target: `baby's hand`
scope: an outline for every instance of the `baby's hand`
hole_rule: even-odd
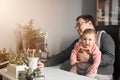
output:
[[[39,61],[38,64],[38,68],[43,68],[44,67],[44,63],[43,63]]]
[[[86,76],[94,78],[95,77],[97,72],[97,68],[93,67],[95,66],[90,66],[87,71],[87,72]]]
[[[96,73],[97,69],[93,66],[90,66],[87,71],[87,73]]]

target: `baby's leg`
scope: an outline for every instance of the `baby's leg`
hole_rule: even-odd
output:
[[[70,72],[77,73],[77,65],[75,63],[70,70]]]
[[[86,76],[94,78],[96,75],[96,73],[90,73],[86,74]]]
[[[91,67],[91,64],[84,62],[86,63],[82,62],[84,63],[78,63],[77,66],[77,73],[81,75],[86,75],[87,71],[87,70],[89,67],[90,65]]]
[[[90,66],[88,69],[86,76],[94,78],[95,77],[97,73],[97,69],[93,66]]]

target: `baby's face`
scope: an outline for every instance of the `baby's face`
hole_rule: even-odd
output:
[[[93,34],[86,34],[82,37],[82,41],[83,47],[87,48],[90,47],[91,47],[95,44],[96,40],[95,35]]]

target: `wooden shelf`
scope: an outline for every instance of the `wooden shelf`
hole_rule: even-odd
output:
[[[0,63],[0,69],[2,69],[2,68],[6,67],[9,62],[10,61],[7,61]]]
[[[113,25],[119,25],[120,23],[119,17],[120,13],[119,10],[120,6],[119,3],[120,5],[120,0],[115,1],[111,0],[97,0],[96,3],[96,25],[99,25],[99,23],[103,23],[104,26],[106,24],[104,23],[109,23],[109,25],[115,24]]]

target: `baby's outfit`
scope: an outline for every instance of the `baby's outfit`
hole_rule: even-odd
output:
[[[87,54],[92,55],[93,63],[83,62],[82,63],[77,61],[77,63],[71,66],[73,67],[71,69],[70,72],[77,73],[81,75],[85,75],[89,77],[95,77],[95,76],[97,73],[98,67],[100,63],[101,59],[101,53],[99,49],[95,43],[94,46],[91,48],[87,49],[83,48],[81,42],[80,42],[76,43],[76,44],[73,50],[72,51],[71,58],[70,56],[71,60],[74,59],[78,60],[77,59],[77,54],[83,54],[86,52]],[[82,50],[82,53],[81,52]]]

